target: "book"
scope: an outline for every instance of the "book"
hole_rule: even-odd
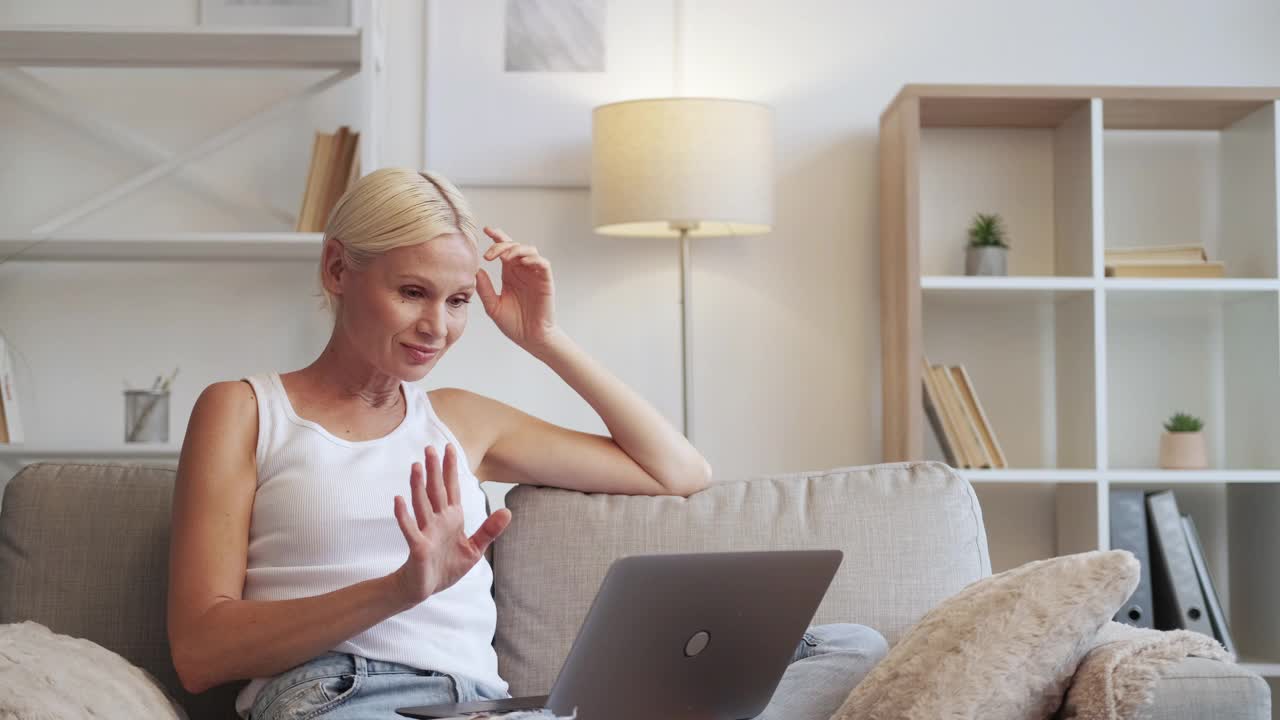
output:
[[[963,454],[967,461],[966,467],[975,468],[990,467],[990,459],[978,437],[976,428],[966,412],[959,390],[948,366],[938,365],[933,368],[940,390],[950,414],[951,420],[957,431],[958,440],[963,450]]]
[[[1152,262],[1177,262],[1198,263],[1208,261],[1207,254],[1202,245],[1180,245],[1132,247],[1128,248],[1107,248],[1104,252],[1104,265],[1135,264],[1142,264]]]
[[[1188,514],[1183,514],[1181,519],[1188,547],[1206,603],[1214,635],[1229,653],[1235,654],[1235,647],[1227,625],[1224,611],[1204,557],[1204,552],[1193,520]]]
[[[0,444],[19,444],[25,441],[16,385],[16,367],[12,361],[6,338],[0,333]]]
[[[951,366],[943,368],[952,384],[952,388],[965,425],[963,431],[968,433],[976,451],[977,467],[986,468],[994,467],[994,459],[987,444],[983,440],[980,422],[966,400],[961,379],[958,374],[958,366]]]
[[[1117,622],[1145,628],[1152,628],[1154,619],[1147,514],[1144,491],[1139,489],[1111,489],[1109,497],[1110,548],[1130,551],[1140,563],[1139,581],[1132,594],[1112,618]]]
[[[957,453],[956,440],[945,422],[937,388],[931,373],[927,357],[923,361],[922,376],[923,392],[922,396],[925,413],[943,453],[947,464],[954,468],[960,467],[960,460]]]
[[[1191,263],[1173,262],[1150,262],[1130,264],[1106,264],[1105,277],[1161,277],[1184,278],[1220,278],[1225,276],[1225,264],[1221,261]]]
[[[967,411],[977,428],[979,437],[991,462],[990,466],[994,468],[1008,468],[1007,461],[983,407],[979,400],[971,379],[964,365],[952,366],[951,371],[956,382]]]
[[[314,212],[312,208],[315,202],[319,184],[319,159],[323,151],[325,134],[317,130],[314,135],[308,175],[301,205],[295,226],[295,231],[304,232],[309,226],[309,218]]]
[[[946,426],[948,435],[951,439],[951,447],[955,452],[957,464],[955,468],[970,468],[973,464],[973,460],[970,456],[968,447],[960,436],[960,420],[956,418],[956,409],[952,405],[950,393],[942,380],[941,365],[929,365],[929,377],[933,381],[934,395],[942,412],[942,421]]]
[[[1155,619],[1155,630],[1187,629],[1213,637],[1213,629],[1209,619],[1205,599],[1188,546],[1176,499],[1171,490],[1150,493],[1146,497],[1149,532],[1149,542],[1152,559],[1152,584]]]
[[[359,133],[344,125],[332,134],[317,131],[313,140],[312,155],[300,210],[295,228],[299,232],[323,232],[333,208],[352,182],[360,176],[359,155]]]

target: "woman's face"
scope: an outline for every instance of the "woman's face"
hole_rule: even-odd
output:
[[[343,282],[341,322],[345,333],[355,345],[356,352],[371,355],[367,360],[391,376],[415,380],[423,378],[450,347],[460,339],[467,322],[469,303],[475,295],[475,278],[480,266],[480,254],[461,233],[450,233],[415,245],[395,248],[375,258],[363,272],[347,272]],[[411,351],[409,345],[434,351],[426,356]]]

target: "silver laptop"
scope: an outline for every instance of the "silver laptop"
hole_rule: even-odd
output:
[[[396,713],[413,718],[451,718],[472,713],[548,709],[560,717],[576,714],[577,720],[682,720],[740,720],[758,715],[768,703],[843,559],[840,550],[794,550],[638,555],[621,558],[612,563],[548,695],[401,708]]]

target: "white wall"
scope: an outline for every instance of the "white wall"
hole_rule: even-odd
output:
[[[879,338],[876,161],[878,115],[904,82],[1175,84],[1275,84],[1280,82],[1280,5],[1270,0],[1036,3],[1005,0],[962,4],[930,2],[699,0],[684,3],[684,92],[760,100],[774,106],[777,137],[777,227],[768,237],[698,241],[694,247],[695,440],[721,477],[870,463],[880,459]],[[0,267],[0,326],[18,347],[29,435],[47,442],[103,443],[119,441],[122,376],[139,385],[181,363],[173,409],[173,433],[180,439],[192,403],[205,384],[271,368],[289,371],[312,361],[328,337],[313,303],[311,264],[213,264],[11,263]],[[553,261],[562,324],[582,345],[678,424],[680,415],[677,246],[674,241],[623,241],[596,237],[588,226],[588,193],[582,190],[466,189],[484,222],[500,226]],[[20,105],[0,88],[0,229],[19,229],[145,166],[82,141]],[[85,75],[67,72],[45,74],[177,148],[268,101],[268,95],[246,80],[162,73]],[[544,367],[505,341],[475,303],[468,335],[425,385],[466,385],[551,420],[587,431],[605,432],[602,421]],[[344,119],[341,91],[212,160],[210,173],[291,206],[306,165],[311,127]],[[383,149],[385,163],[417,166],[421,162],[422,10],[417,3],[393,2],[388,64],[394,94]],[[191,23],[196,3],[0,0],[0,22]],[[171,184],[139,198],[97,223],[169,228],[181,217],[208,229],[263,224],[204,205]],[[266,81],[276,89],[300,82],[301,74]]]

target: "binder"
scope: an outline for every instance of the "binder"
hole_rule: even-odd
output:
[[[1150,546],[1152,558],[1152,582],[1156,630],[1187,629],[1214,637],[1206,606],[1204,595],[1191,557],[1176,500],[1172,490],[1150,493],[1146,498],[1148,511]]]
[[[1184,514],[1181,519],[1190,554],[1200,582],[1201,589],[1205,597],[1210,620],[1215,636],[1228,652],[1236,654],[1235,647],[1226,623],[1225,614],[1211,576],[1208,571],[1202,546],[1192,518]]]
[[[1114,621],[1144,628],[1154,628],[1154,610],[1152,600],[1151,561],[1148,538],[1147,514],[1144,491],[1137,489],[1112,489],[1110,493],[1110,548],[1130,551],[1140,563],[1140,578],[1134,592],[1114,616]]]

